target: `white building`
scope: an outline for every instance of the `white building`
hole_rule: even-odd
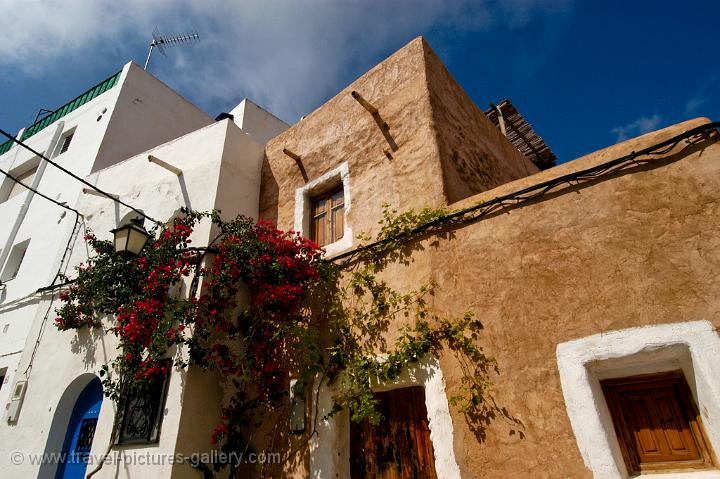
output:
[[[60,283],[58,273],[72,274],[73,267],[89,256],[81,236],[88,227],[102,237],[135,215],[107,197],[97,196],[75,179],[12,141],[0,145],[0,168],[53,199],[77,210],[82,217],[33,193],[5,177],[0,188],[0,280],[0,373],[3,377],[0,402],[8,407],[0,424],[0,470],[12,477],[77,477],[78,471],[58,471],[57,461],[47,460],[41,465],[29,455],[68,451],[68,429],[76,419],[78,399],[85,401],[88,410],[93,408],[90,390],[97,387],[96,372],[116,354],[111,338],[56,331],[52,324],[58,288],[42,289]],[[230,113],[235,117],[217,122],[135,64],[128,63],[122,70],[17,135],[27,145],[105,191],[163,221],[169,220],[183,205],[198,210],[222,209],[225,214],[257,216],[263,144],[288,126],[246,99]],[[191,369],[187,374],[170,376],[167,402],[183,406],[182,422],[179,407],[167,408],[162,412],[162,434],[150,443],[119,447],[120,451],[167,453],[198,451],[206,447],[210,432],[198,434],[198,427],[206,428],[214,422],[199,420],[209,413],[201,403],[193,403],[191,391],[212,384]],[[172,464],[154,466],[108,465],[95,477],[132,477],[155,477],[170,477]],[[113,417],[112,402],[105,400],[100,408],[92,454],[101,455],[109,443]],[[149,154],[183,171],[180,175],[148,160]],[[207,241],[210,227],[198,228],[194,235],[197,245]]]

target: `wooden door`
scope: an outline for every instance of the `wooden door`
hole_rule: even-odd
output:
[[[379,425],[375,426],[366,421],[359,424],[351,422],[350,458],[352,479],[436,479],[433,448],[430,438],[425,401],[424,387],[408,387],[375,394],[375,398],[379,401],[378,408],[383,417]]]

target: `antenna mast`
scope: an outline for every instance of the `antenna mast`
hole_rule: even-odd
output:
[[[151,57],[153,51],[155,47],[165,56],[167,56],[165,52],[165,47],[173,46],[178,44],[199,41],[199,34],[196,32],[164,36],[160,34],[156,26],[152,34],[153,39],[150,43],[149,50],[143,70],[147,70]]]

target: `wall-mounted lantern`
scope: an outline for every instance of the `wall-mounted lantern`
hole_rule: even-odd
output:
[[[147,232],[143,226],[143,220],[139,218],[130,219],[130,222],[122,226],[111,231],[114,236],[114,244],[116,252],[134,256],[138,255],[151,235]]]

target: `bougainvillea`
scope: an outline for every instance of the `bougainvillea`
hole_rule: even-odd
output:
[[[118,338],[118,354],[111,364],[103,366],[105,393],[121,406],[130,387],[164,377],[168,357],[174,357],[177,369],[191,365],[220,372],[235,389],[210,440],[227,452],[247,450],[251,418],[267,410],[288,394],[289,377],[296,379],[295,394],[304,395],[324,382],[335,384],[333,413],[348,407],[354,420],[379,420],[372,392],[372,381],[390,381],[429,353],[440,355],[446,347],[462,358],[464,391],[452,400],[464,412],[486,412],[484,396],[489,385],[489,374],[497,366],[472,339],[481,325],[469,315],[454,320],[432,315],[424,299],[433,292],[432,284],[421,285],[414,291],[399,293],[375,276],[402,242],[376,250],[368,249],[339,265],[323,259],[323,252],[316,244],[294,232],[284,232],[265,221],[256,222],[243,216],[224,222],[218,213],[183,212],[169,227],[151,229],[151,239],[138,257],[130,258],[115,252],[111,242],[99,240],[91,233],[84,237],[94,253],[86,264],[79,266],[73,283],[61,293],[56,326],[61,330],[103,326]],[[385,238],[441,214],[432,210],[396,215],[386,210],[378,237]],[[206,248],[190,247],[193,230],[202,220],[211,221],[217,234]],[[404,325],[395,343],[387,345],[382,337],[391,321]],[[207,474],[223,465],[198,465]],[[315,431],[312,424],[307,437]]]

